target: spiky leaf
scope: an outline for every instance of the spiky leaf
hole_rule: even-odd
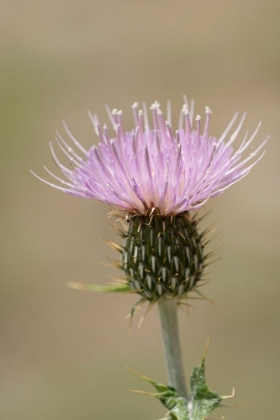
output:
[[[206,418],[214,409],[218,405],[222,399],[220,395],[215,392],[210,390],[206,383],[205,370],[205,356],[203,356],[202,362],[200,366],[195,368],[191,376],[191,395],[190,400],[188,404],[188,408],[190,416],[189,419],[192,420],[202,420]]]
[[[168,409],[168,419],[173,420],[204,420],[211,413],[224,397],[221,396],[215,392],[210,390],[207,385],[205,375],[205,355],[204,355],[200,366],[195,368],[191,376],[191,392],[189,400],[188,400],[177,392],[175,388],[154,381],[142,375],[139,375],[154,386],[158,392],[156,393],[146,393],[159,399],[164,406]]]

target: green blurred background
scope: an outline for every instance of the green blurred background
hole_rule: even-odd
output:
[[[165,414],[159,402],[145,396],[128,393],[128,389],[152,389],[125,369],[127,365],[157,380],[166,381],[157,310],[151,311],[139,330],[136,322],[131,330],[125,317],[135,300],[134,296],[112,296],[72,290],[66,287],[68,281],[105,283],[118,272],[96,263],[116,255],[102,242],[102,238],[116,239],[115,233],[110,231],[106,205],[88,200],[76,199],[49,188],[30,175],[30,169],[45,177],[42,164],[57,172],[50,155],[47,143],[55,137],[54,130],[59,129],[63,134],[62,120],[66,120],[75,136],[88,148],[96,139],[85,110],[97,111],[101,121],[107,121],[103,104],[123,109],[126,128],[132,127],[131,106],[134,101],[172,101],[175,126],[184,93],[196,100],[196,113],[203,113],[206,104],[213,110],[211,133],[219,136],[235,111],[249,111],[245,127],[252,131],[261,118],[263,125],[254,146],[271,134],[265,157],[246,179],[210,202],[207,209],[214,209],[204,225],[214,222],[220,234],[211,246],[223,245],[209,283],[203,291],[233,315],[208,302],[193,301],[189,314],[181,313],[180,320],[186,375],[199,363],[208,335],[211,339],[207,360],[208,383],[213,389],[226,396],[235,385],[236,397],[228,402],[239,407],[217,410],[229,419],[256,420],[279,417],[279,291],[279,188],[280,28],[279,24],[280,4],[278,0],[194,1],[118,1],[84,0],[14,1],[2,0],[0,17],[1,165],[1,363],[0,418],[4,420],[27,420],[158,419]]]

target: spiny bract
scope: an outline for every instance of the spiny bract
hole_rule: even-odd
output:
[[[194,288],[196,284],[201,278],[202,273],[204,266],[203,246],[202,235],[198,234],[196,220],[190,220],[188,213],[184,213],[177,216],[164,218],[160,215],[156,215],[149,220],[145,217],[136,217],[130,220],[128,228],[123,234],[122,267],[127,277],[127,281],[132,289],[148,300],[156,300],[164,295],[171,297],[183,295]]]

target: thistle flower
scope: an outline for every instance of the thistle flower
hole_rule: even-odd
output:
[[[115,109],[111,111],[107,108],[108,115],[115,132],[114,138],[110,138],[107,125],[102,129],[97,116],[88,113],[100,142],[87,150],[77,141],[64,123],[65,131],[82,157],[69,146],[58,132],[56,140],[60,148],[74,166],[72,170],[60,163],[51,143],[50,147],[53,158],[67,180],[60,179],[46,168],[47,172],[63,186],[51,183],[34,174],[38,178],[45,183],[70,195],[85,198],[92,198],[111,205],[118,214],[123,214],[130,223],[128,228],[123,233],[124,243],[120,250],[122,257],[121,267],[125,273],[128,285],[144,298],[153,301],[164,295],[171,296],[183,295],[194,288],[201,277],[205,264],[203,235],[198,233],[196,220],[190,217],[190,211],[198,210],[212,197],[220,195],[229,187],[245,177],[264,154],[263,148],[268,138],[261,143],[252,153],[244,158],[244,153],[252,143],[260,127],[261,122],[250,137],[246,134],[239,148],[234,152],[233,144],[239,134],[245,118],[244,113],[232,135],[228,136],[238,116],[237,112],[221,136],[217,138],[209,134],[211,110],[207,107],[204,127],[201,126],[201,117],[197,114],[193,128],[194,103],[189,107],[186,97],[180,114],[178,130],[173,131],[171,124],[171,108],[168,102],[166,121],[157,101],[151,106],[152,126],[150,129],[146,104],[139,111],[137,102],[132,107],[135,125],[131,131],[126,132],[122,120],[122,112]]]
[[[226,142],[226,137],[238,117],[236,112],[223,134],[218,138],[209,135],[209,127],[211,110],[206,106],[206,119],[203,131],[201,127],[201,116],[196,116],[196,127],[192,129],[193,109],[193,101],[190,110],[186,101],[180,115],[179,128],[174,132],[171,127],[170,106],[168,104],[168,114],[165,122],[159,103],[155,102],[151,107],[154,128],[149,127],[148,117],[145,104],[143,106],[144,112],[138,109],[137,102],[132,106],[135,123],[135,129],[125,132],[122,120],[122,111],[106,109],[116,134],[113,138],[109,137],[107,126],[101,127],[96,115],[89,114],[96,133],[100,141],[97,145],[93,145],[88,151],[76,140],[64,123],[65,131],[83,157],[79,156],[64,140],[58,132],[56,140],[60,148],[74,166],[73,171],[60,163],[50,143],[50,149],[55,162],[69,181],[66,181],[57,177],[45,168],[63,187],[51,183],[35,175],[45,183],[64,192],[78,197],[91,198],[107,203],[119,210],[123,210],[130,214],[146,215],[153,211],[163,216],[172,215],[199,209],[212,197],[219,195],[232,185],[243,178],[262,157],[265,151],[253,162],[258,153],[263,147],[267,139],[252,153],[244,159],[243,154],[255,137],[260,127],[260,123],[250,138],[245,137],[240,147],[235,153],[232,146],[241,128],[245,117],[244,113],[236,129]]]

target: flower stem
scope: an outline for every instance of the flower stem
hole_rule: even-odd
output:
[[[177,310],[177,298],[166,299],[162,298],[158,302],[161,326],[163,347],[169,385],[173,387],[183,396],[187,398],[187,392],[182,357],[180,343]]]

